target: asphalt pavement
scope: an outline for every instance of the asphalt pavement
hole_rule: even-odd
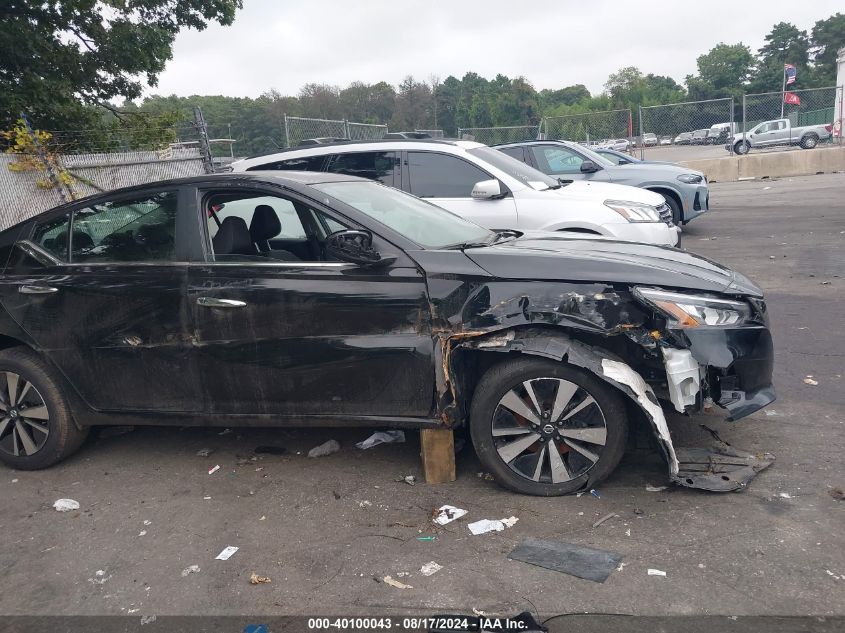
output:
[[[3,510],[0,514],[0,614],[159,614],[352,614],[537,611],[544,616],[581,612],[637,614],[845,615],[845,502],[834,497],[845,485],[845,316],[845,173],[778,180],[714,184],[711,195],[712,210],[685,227],[684,248],[732,266],[758,282],[766,291],[775,339],[777,401],[767,409],[735,423],[724,422],[722,411],[690,418],[674,415],[670,421],[678,444],[704,443],[710,436],[699,426],[706,423],[734,446],[753,452],[771,451],[778,460],[740,493],[718,494],[674,487],[651,493],[646,487],[666,485],[665,465],[648,446],[632,447],[613,476],[593,495],[547,499],[514,495],[485,478],[470,446],[458,453],[458,481],[436,486],[404,483],[405,475],[421,477],[417,438],[364,451],[353,448],[370,430],[246,430],[142,428],[95,437],[75,456],[48,471],[18,472],[0,467]],[[623,556],[621,564],[602,585],[508,559],[506,554],[527,538],[548,539],[609,550]],[[467,521],[514,516],[520,520],[505,531],[472,536]],[[468,510],[468,516],[435,530],[430,512],[445,503]],[[309,460],[306,451],[332,437],[342,444],[340,453]],[[81,510],[61,514],[51,507],[59,497],[78,500]],[[260,445],[284,446],[285,455],[253,455]],[[443,568],[426,577],[419,569],[433,560]],[[214,560],[227,545],[240,548],[227,560]],[[388,575],[411,588],[398,588],[379,580]],[[250,584],[251,573],[271,578],[270,583]],[[616,515],[593,528],[595,521],[612,513]]]

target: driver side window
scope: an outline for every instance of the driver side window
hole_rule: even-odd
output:
[[[540,170],[548,174],[572,174],[579,173],[581,165],[584,161],[581,156],[563,147],[536,146],[531,148]]]

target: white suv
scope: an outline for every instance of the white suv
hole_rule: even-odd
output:
[[[665,200],[659,194],[629,186],[595,182],[579,181],[564,184],[503,153],[479,143],[464,141],[398,139],[377,141],[342,141],[330,144],[288,149],[266,155],[243,159],[232,164],[232,171],[276,170],[326,171],[370,178],[428,200],[458,215],[491,229],[546,230],[552,231],[569,230],[600,235],[622,240],[673,246],[678,243],[679,228],[660,219]]]

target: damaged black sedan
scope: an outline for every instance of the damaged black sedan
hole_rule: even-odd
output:
[[[0,233],[0,459],[15,469],[47,468],[77,450],[92,425],[345,426],[446,429],[468,424],[479,459],[504,487],[527,494],[560,495],[592,487],[616,467],[625,449],[629,426],[639,418],[651,427],[667,460],[670,479],[682,485],[718,490],[737,489],[769,462],[735,451],[710,452],[674,446],[662,407],[686,413],[718,404],[737,420],[772,402],[772,344],[762,292],[744,276],[677,249],[557,234],[489,231],[419,199],[372,181],[323,173],[251,172],[161,182],[102,194],[53,209]]]

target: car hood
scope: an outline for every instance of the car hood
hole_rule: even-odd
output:
[[[464,254],[490,274],[502,279],[555,280],[635,284],[762,297],[762,291],[746,277],[710,260],[676,248],[604,239],[600,240],[566,236],[558,233],[537,231],[524,233],[521,237],[490,246],[466,249]]]
[[[606,200],[628,201],[655,206],[659,206],[664,202],[664,198],[658,194],[647,190],[625,185],[591,181],[576,180],[556,190],[557,194],[569,200],[574,200],[586,202],[597,202],[602,203]]]

